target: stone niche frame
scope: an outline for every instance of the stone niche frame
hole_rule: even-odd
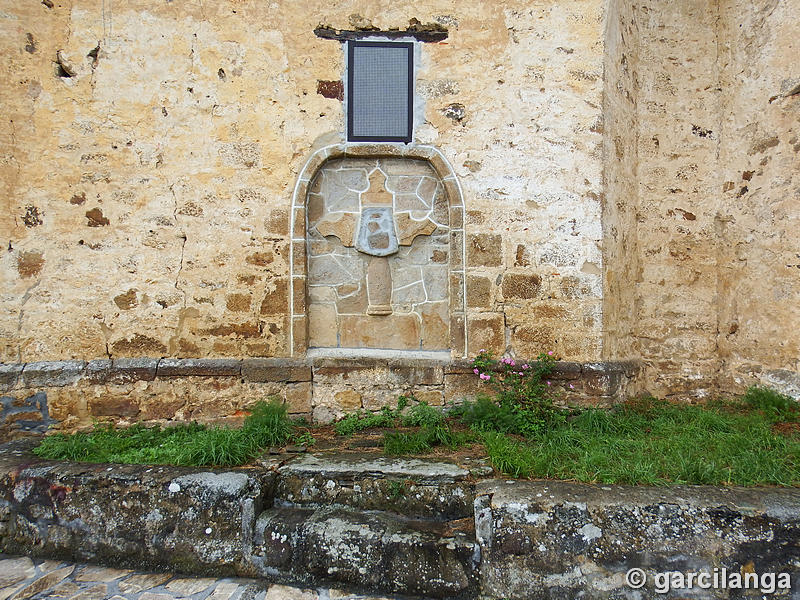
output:
[[[320,169],[328,161],[345,158],[403,158],[423,160],[429,163],[441,181],[446,195],[449,208],[450,230],[450,261],[449,268],[450,290],[450,352],[452,358],[467,358],[466,293],[464,215],[464,204],[461,186],[451,165],[439,149],[431,146],[364,143],[339,143],[318,149],[308,159],[301,170],[294,188],[290,216],[291,243],[289,247],[289,259],[290,271],[288,296],[289,308],[289,339],[290,357],[306,356],[308,348],[307,283],[308,265],[306,251],[307,217],[306,210],[309,186]],[[360,355],[359,349],[352,349],[354,357]],[[397,350],[398,355],[408,351]]]

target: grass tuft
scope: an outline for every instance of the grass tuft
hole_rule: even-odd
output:
[[[563,423],[526,440],[515,440],[505,431],[492,430],[493,420],[476,423],[493,465],[500,471],[513,476],[578,480],[587,482],[660,485],[681,484],[800,485],[800,440],[797,435],[787,437],[772,430],[776,420],[798,419],[797,407],[762,391],[748,392],[744,402],[715,403],[704,406],[682,405],[646,398],[623,404],[614,409],[584,409]]]
[[[191,466],[215,465],[220,466],[235,466],[243,464],[254,458],[265,447],[282,445],[291,438],[294,428],[285,408],[276,398],[268,402],[260,402],[256,404],[240,429],[209,427],[195,423],[164,428],[158,426],[148,427],[138,424],[125,428],[119,428],[106,424],[96,424],[92,433],[58,434],[46,437],[34,451],[38,456],[49,459],[107,463],[168,464]]]

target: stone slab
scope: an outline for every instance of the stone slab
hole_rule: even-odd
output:
[[[112,359],[96,359],[88,362],[86,367],[85,376],[89,383],[94,384],[103,384],[107,382],[112,369],[113,363]]]
[[[241,376],[242,361],[235,359],[184,359],[164,358],[159,361],[157,369],[157,377],[205,376],[209,377],[232,376]]]
[[[137,381],[151,381],[155,380],[159,358],[121,358],[112,360],[112,366],[108,378],[109,383],[120,384],[131,383]]]
[[[22,372],[23,385],[26,387],[61,387],[73,384],[80,380],[84,372],[86,365],[85,361],[73,360],[75,361],[48,361],[27,363]]]
[[[477,538],[481,546],[483,594],[493,597],[524,598],[583,597],[588,598],[631,597],[624,578],[628,568],[640,568],[650,575],[643,597],[656,597],[652,576],[663,571],[709,571],[721,566],[736,572],[755,568],[756,572],[790,573],[795,580],[800,576],[796,561],[800,531],[800,489],[760,489],[677,486],[666,488],[597,485],[546,481],[535,482],[486,480],[476,485],[475,517]]]
[[[15,363],[11,364],[0,364],[0,391],[7,391],[12,389],[16,386],[25,364]]]
[[[453,463],[407,458],[393,458],[371,455],[328,455],[311,453],[303,456],[285,465],[280,472],[284,474],[321,474],[327,476],[361,476],[384,477],[388,476],[414,478],[420,481],[435,482],[445,481],[450,482],[464,479],[470,475],[468,471]]]
[[[312,379],[311,367],[303,361],[275,358],[266,358],[264,359],[244,359],[242,363],[242,376],[247,380],[253,382],[306,382]]]
[[[305,584],[313,584],[322,576],[330,581],[396,593],[419,595],[430,598],[457,598],[474,597],[477,589],[474,536],[470,530],[462,531],[457,528],[410,520],[401,520],[388,513],[350,510],[338,507],[324,507],[319,509],[275,508],[264,511],[257,520],[254,541],[254,558],[262,571]]]

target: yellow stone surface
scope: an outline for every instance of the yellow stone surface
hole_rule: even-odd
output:
[[[143,0],[115,3],[64,1],[53,5],[5,0],[0,5],[0,203],[0,236],[6,249],[0,257],[0,362],[140,356],[288,356],[290,249],[294,233],[305,234],[305,209],[290,205],[302,167],[315,150],[343,140],[345,117],[342,102],[316,93],[317,81],[340,81],[345,74],[343,45],[312,34],[320,22],[345,30],[355,13],[382,29],[406,28],[410,17],[448,26],[446,44],[420,44],[415,86],[419,111],[413,144],[434,146],[430,164],[450,163],[456,176],[440,183],[449,197],[460,188],[465,201],[464,230],[449,233],[465,245],[470,345],[527,354],[546,341],[567,361],[641,360],[645,368],[641,385],[652,393],[687,398],[769,381],[777,369],[797,374],[800,343],[799,147],[796,42],[800,8],[797,2],[733,0],[709,10],[705,3],[609,0],[480,2],[356,0],[343,4],[273,2],[155,3]],[[353,347],[418,348],[420,324],[354,322],[340,328]],[[74,390],[54,391],[53,411],[66,423],[86,422],[97,398],[83,401]],[[508,272],[542,279],[536,293],[501,283]],[[149,387],[136,406],[159,414]],[[217,408],[176,408],[173,414],[214,413]],[[219,392],[208,387],[196,400],[211,405]],[[332,345],[330,330],[314,338],[309,341]],[[464,105],[463,118],[453,120],[453,104]],[[304,344],[305,328],[292,335],[299,348]],[[220,413],[238,403],[225,396]],[[482,282],[471,295],[468,281]]]

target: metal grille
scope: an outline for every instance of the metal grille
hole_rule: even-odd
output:
[[[348,139],[355,141],[411,141],[412,110],[413,43],[372,42],[350,42],[348,44]]]

